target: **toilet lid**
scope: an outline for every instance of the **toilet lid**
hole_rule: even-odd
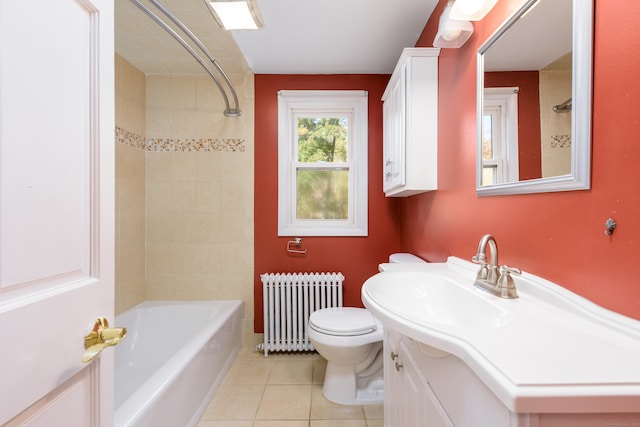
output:
[[[378,330],[375,320],[368,310],[360,308],[350,307],[343,307],[341,308],[331,308],[318,310],[311,314],[309,321],[309,326],[315,330],[329,335],[350,336],[364,335]]]

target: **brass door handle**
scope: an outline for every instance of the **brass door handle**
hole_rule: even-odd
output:
[[[104,348],[116,345],[126,337],[126,328],[110,328],[107,319],[101,317],[96,320],[92,329],[84,338],[85,344],[84,342],[85,351],[82,358],[82,362],[86,363],[94,359]]]

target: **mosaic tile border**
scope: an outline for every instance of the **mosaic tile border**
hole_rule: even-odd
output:
[[[122,143],[139,149],[146,150],[146,142],[144,138],[138,135],[118,127],[115,127],[115,134],[116,142]]]
[[[185,152],[214,151],[237,152],[245,152],[245,139],[176,139],[152,138],[146,139],[123,129],[116,127],[116,141],[127,145],[147,151],[163,151],[167,152],[178,151]]]
[[[550,144],[551,148],[561,148],[570,147],[572,142],[571,137],[571,135],[552,135],[550,139]]]

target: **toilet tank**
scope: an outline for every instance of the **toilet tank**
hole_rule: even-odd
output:
[[[426,263],[426,261],[420,258],[415,255],[408,253],[394,253],[389,256],[389,263]]]
[[[391,270],[389,269],[397,270],[401,269],[403,264],[409,265],[412,264],[424,264],[428,262],[420,258],[415,255],[408,253],[394,253],[389,256],[389,262],[380,264],[379,269],[380,272]]]

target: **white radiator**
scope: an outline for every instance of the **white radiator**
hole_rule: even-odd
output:
[[[314,349],[307,336],[307,327],[310,314],[319,309],[330,307],[342,307],[342,284],[345,277],[340,273],[266,273],[261,275],[263,286],[264,330],[264,339],[263,350],[266,358],[269,351],[308,351]]]

